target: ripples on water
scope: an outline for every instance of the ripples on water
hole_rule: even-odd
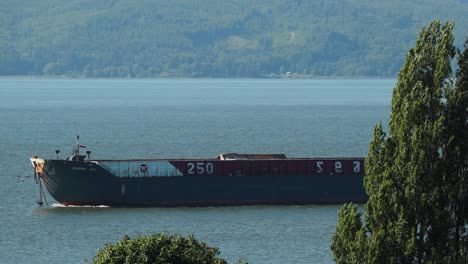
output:
[[[70,205],[66,206],[59,203],[54,203],[50,205],[48,205],[52,208],[110,208],[109,206],[105,205]]]
[[[387,122],[392,87],[396,80],[362,79],[288,80],[103,80],[37,79],[0,79],[0,132],[1,180],[0,229],[2,236],[0,243],[0,263],[81,263],[85,258],[89,259],[108,242],[116,242],[126,234],[132,237],[165,231],[184,235],[193,234],[199,239],[221,249],[221,256],[233,262],[244,256],[252,263],[330,263],[332,258],[329,246],[336,223],[338,206],[274,206],[187,208],[149,208],[63,207],[48,197],[51,206],[39,208],[35,203],[38,198],[38,187],[31,178],[17,176],[31,176],[32,168],[28,159],[32,154],[52,158],[56,149],[61,149],[61,155],[66,156],[73,146],[76,133],[80,134],[81,142],[93,151],[93,158],[150,158],[213,157],[222,152],[283,153],[293,157],[328,156],[365,156],[374,124],[379,121]]]

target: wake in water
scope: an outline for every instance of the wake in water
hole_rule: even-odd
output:
[[[51,205],[50,206],[50,207],[57,208],[110,208],[109,206],[103,205],[69,205],[67,206],[59,203],[55,203]]]

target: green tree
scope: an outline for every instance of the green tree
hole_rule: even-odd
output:
[[[448,218],[444,219],[452,228],[449,229],[448,254],[455,257],[449,259],[453,263],[463,262],[468,263],[468,249],[467,251],[468,239],[467,229],[468,223],[468,173],[467,169],[468,165],[468,124],[466,120],[468,119],[468,37],[465,41],[463,53],[459,53],[455,89],[453,90],[447,90],[447,100],[448,104],[447,111],[446,132],[445,141],[446,149],[444,157],[446,161],[445,177],[447,184],[446,188],[448,197],[449,205],[446,209]]]
[[[468,246],[467,241],[468,226],[466,212],[468,143],[467,120],[468,99],[466,50],[459,58],[459,67],[456,84],[454,86],[451,62],[455,55],[455,48],[453,44],[453,23],[442,24],[437,20],[423,28],[414,48],[410,49],[400,73],[393,94],[389,127],[389,136],[384,133],[381,123],[376,126],[366,162],[365,188],[369,197],[366,204],[365,225],[361,224],[361,218],[356,216],[357,209],[347,205],[340,212],[340,219],[333,239],[332,250],[337,262],[344,258],[340,263],[462,263],[467,261]],[[355,262],[357,254],[366,254],[363,258]]]
[[[99,250],[92,260],[94,264],[104,263],[108,264],[131,263],[168,263],[191,264],[221,264],[228,263],[223,259],[218,257],[220,252],[217,248],[211,247],[204,243],[198,241],[191,235],[186,237],[175,235],[169,235],[164,233],[130,239],[127,235],[115,245],[107,244],[104,249]]]
[[[362,214],[358,210],[356,206],[350,203],[344,205],[339,212],[339,221],[335,236],[332,245],[332,249],[335,254],[335,259],[336,263],[341,264],[352,263],[359,264],[364,262],[366,254],[367,242],[365,230],[360,219]]]

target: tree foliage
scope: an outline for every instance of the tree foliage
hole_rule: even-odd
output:
[[[334,240],[333,239],[332,250],[335,255],[335,260],[337,264],[356,263],[362,263],[366,256],[367,244],[367,240],[365,230],[360,219],[362,214],[358,210],[356,206],[352,204],[346,204],[339,210],[339,221]],[[353,243],[349,243],[349,241],[353,241]]]
[[[366,162],[365,188],[370,198],[366,204],[365,225],[361,223],[361,218],[356,216],[356,208],[347,204],[340,212],[340,219],[333,240],[332,248],[336,261],[342,263],[468,263],[468,216],[467,212],[468,126],[467,43],[464,51],[458,58],[459,69],[455,77],[452,72],[451,63],[456,53],[453,43],[453,23],[442,24],[437,20],[423,28],[414,48],[410,49],[400,73],[393,94],[388,136],[384,131],[381,124],[376,126]],[[358,262],[354,260],[358,253],[365,254]],[[341,230],[350,230],[346,234]],[[362,234],[365,234],[363,243]],[[355,221],[345,220],[351,218]]]
[[[131,239],[127,236],[114,245],[108,243],[104,249],[99,250],[92,260],[93,264],[120,264],[126,263],[130,264],[137,263],[151,263],[198,264],[223,264],[228,262],[218,257],[220,252],[217,248],[208,246],[207,244],[198,241],[192,236],[185,237],[176,235],[169,235],[163,233]]]

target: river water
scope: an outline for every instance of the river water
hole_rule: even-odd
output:
[[[331,239],[336,225],[339,206],[265,206],[186,208],[143,208],[62,207],[48,195],[49,206],[39,207],[35,202],[38,198],[38,187],[31,176],[33,171],[28,158],[34,155],[49,158],[55,157],[55,150],[60,148],[62,157],[70,154],[77,134],[96,159],[119,158],[178,158],[213,157],[222,152],[256,153],[283,153],[291,157],[346,156],[365,156],[375,123],[381,121],[387,123],[394,79],[165,79],[161,80],[109,79],[54,79],[2,78],[0,82],[0,202],[0,263],[81,263],[92,256],[107,243],[115,243],[125,235],[132,237],[161,232],[175,233],[183,235],[194,234],[196,238],[220,249],[222,257],[233,263],[244,257],[251,263],[329,263],[333,260],[330,248]]]

